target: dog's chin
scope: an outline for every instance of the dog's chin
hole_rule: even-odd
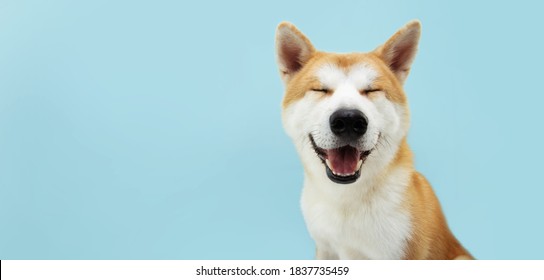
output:
[[[312,146],[317,155],[325,166],[325,170],[328,177],[332,182],[340,184],[350,184],[356,182],[359,178],[361,173],[361,169],[366,159],[371,152],[371,150],[365,151],[350,145],[347,145],[331,149],[325,149],[318,147],[311,134],[309,135]]]
[[[359,179],[360,175],[360,169],[355,172],[354,174],[345,176],[339,175],[334,174],[327,164],[325,164],[326,173],[329,179],[335,183],[342,184],[350,184],[355,182]]]

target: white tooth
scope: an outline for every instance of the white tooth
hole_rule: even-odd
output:
[[[329,160],[327,158],[325,161],[326,164],[332,172],[333,174],[338,176],[338,175],[342,176],[340,174],[336,173],[332,167],[332,166]]]
[[[361,160],[359,160],[356,168],[356,171],[360,169],[362,165],[363,161]]]

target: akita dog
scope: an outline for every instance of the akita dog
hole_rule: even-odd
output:
[[[468,251],[464,249],[449,229],[437,198],[427,180],[414,169],[412,155],[406,140],[409,124],[409,108],[403,87],[416,53],[421,30],[419,21],[411,21],[394,34],[387,42],[371,52],[340,54],[317,51],[306,36],[291,23],[283,22],[277,27],[276,38],[277,60],[281,77],[285,85],[282,116],[284,128],[293,141],[301,159],[304,171],[304,184],[301,201],[301,206],[307,227],[316,244],[316,259],[473,259]]]

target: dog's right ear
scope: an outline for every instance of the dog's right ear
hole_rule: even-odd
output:
[[[276,51],[277,61],[281,77],[285,85],[290,80],[295,73],[299,71],[310,58],[315,51],[315,49],[307,37],[292,24],[288,22],[281,22],[277,28],[276,35]]]

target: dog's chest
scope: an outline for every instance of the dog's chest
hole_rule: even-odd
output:
[[[344,199],[332,198],[317,189],[306,186],[303,193],[302,200],[302,209],[308,229],[316,243],[318,250],[324,251],[329,258],[352,259],[399,259],[403,257],[411,229],[410,217],[407,211],[401,207],[399,194],[394,192],[382,195],[377,195],[371,200],[356,199],[347,195]]]

